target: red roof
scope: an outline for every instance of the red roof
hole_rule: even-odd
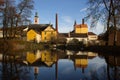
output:
[[[80,25],[75,25],[76,28],[88,28],[87,24],[78,24]]]

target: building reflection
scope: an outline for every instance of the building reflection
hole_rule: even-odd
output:
[[[58,60],[57,53],[56,53],[52,50],[41,50],[43,51],[37,50],[37,52],[27,52],[26,59],[26,61],[29,63],[27,64],[33,66],[37,66],[39,67],[34,67],[34,72],[35,80],[37,80],[37,77],[40,71],[39,72],[39,68],[42,66],[47,67],[52,67],[54,63],[55,65],[55,76],[56,80],[57,80],[58,74]]]
[[[82,69],[82,73],[84,73],[85,68],[87,68],[88,64],[88,59],[91,59],[97,56],[97,52],[96,54],[91,52],[83,52],[79,51],[75,53],[76,52],[72,52],[68,50],[67,49],[66,54],[67,54],[69,59],[73,60],[74,64],[74,68],[76,71],[76,68],[81,68]]]
[[[67,50],[62,52],[62,53],[58,51],[52,50],[38,50],[36,51],[30,51],[25,53],[21,55],[14,55],[9,53],[4,54],[0,54],[0,61],[2,61],[2,80],[13,80],[17,79],[20,80],[20,74],[26,73],[28,73],[24,75],[24,76],[31,73],[30,72],[28,68],[32,67],[33,73],[35,73],[31,75],[34,75],[34,80],[39,80],[38,75],[40,75],[40,68],[46,67],[47,68],[54,68],[55,71],[53,71],[55,75],[55,80],[58,80],[59,75],[58,74],[59,64],[59,60],[64,59],[68,59],[72,61],[73,62],[74,70],[75,72],[77,69],[81,69],[81,72],[85,74],[85,72],[87,72],[86,68],[88,67],[89,61],[90,59],[94,59],[94,58],[99,55],[97,53],[87,52],[75,51],[71,51]],[[107,71],[108,80],[113,79],[115,80],[120,79],[119,75],[120,71],[120,67],[119,69],[120,63],[120,57],[118,56],[105,56],[105,59],[107,63],[107,67],[106,71]],[[110,70],[114,71],[114,74],[110,72],[112,71]],[[27,79],[23,79],[21,80],[25,80]]]

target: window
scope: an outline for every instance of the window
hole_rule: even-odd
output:
[[[43,38],[46,40],[46,37]]]
[[[46,36],[46,31],[45,34]]]
[[[54,32],[51,32],[51,36],[53,33]]]

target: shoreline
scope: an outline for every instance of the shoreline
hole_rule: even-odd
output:
[[[71,45],[67,46],[63,45],[57,46],[58,49],[62,49],[63,50],[68,49],[66,50],[80,51],[88,51],[101,53],[112,54],[120,55],[119,52],[120,54],[120,46],[92,46],[84,47],[77,45]]]
[[[8,40],[5,42],[4,43],[2,39],[0,42],[0,48],[1,50],[0,51],[3,50],[7,49],[5,50],[15,51],[21,51],[26,50],[24,51],[29,50],[35,50],[40,49],[38,50],[46,49],[50,49],[54,48],[63,50],[67,50],[80,51],[88,51],[95,52],[99,53],[112,54],[120,55],[119,52],[120,54],[120,46],[91,46],[85,47],[78,45],[68,45],[60,44],[56,44],[56,46],[53,45],[55,44],[45,43],[39,43],[39,44],[31,42],[24,41],[18,40]]]

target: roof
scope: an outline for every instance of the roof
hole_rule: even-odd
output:
[[[27,26],[29,28],[28,31],[32,29],[38,32],[40,32],[44,30],[49,26],[51,26],[51,28],[54,29],[52,26],[54,25],[48,24],[31,24],[29,25],[23,25],[22,27],[26,28]]]
[[[88,28],[87,24],[79,24],[74,26],[77,28]]]
[[[88,35],[96,35],[96,34],[92,32],[88,32]]]
[[[68,33],[59,33],[58,36],[61,37],[68,37]]]
[[[85,38],[89,36],[87,34],[75,33],[59,33],[59,37],[69,37],[70,34],[70,37],[74,37]]]
[[[86,34],[76,33],[72,33],[71,32],[70,37],[79,37],[84,38],[89,36]]]

